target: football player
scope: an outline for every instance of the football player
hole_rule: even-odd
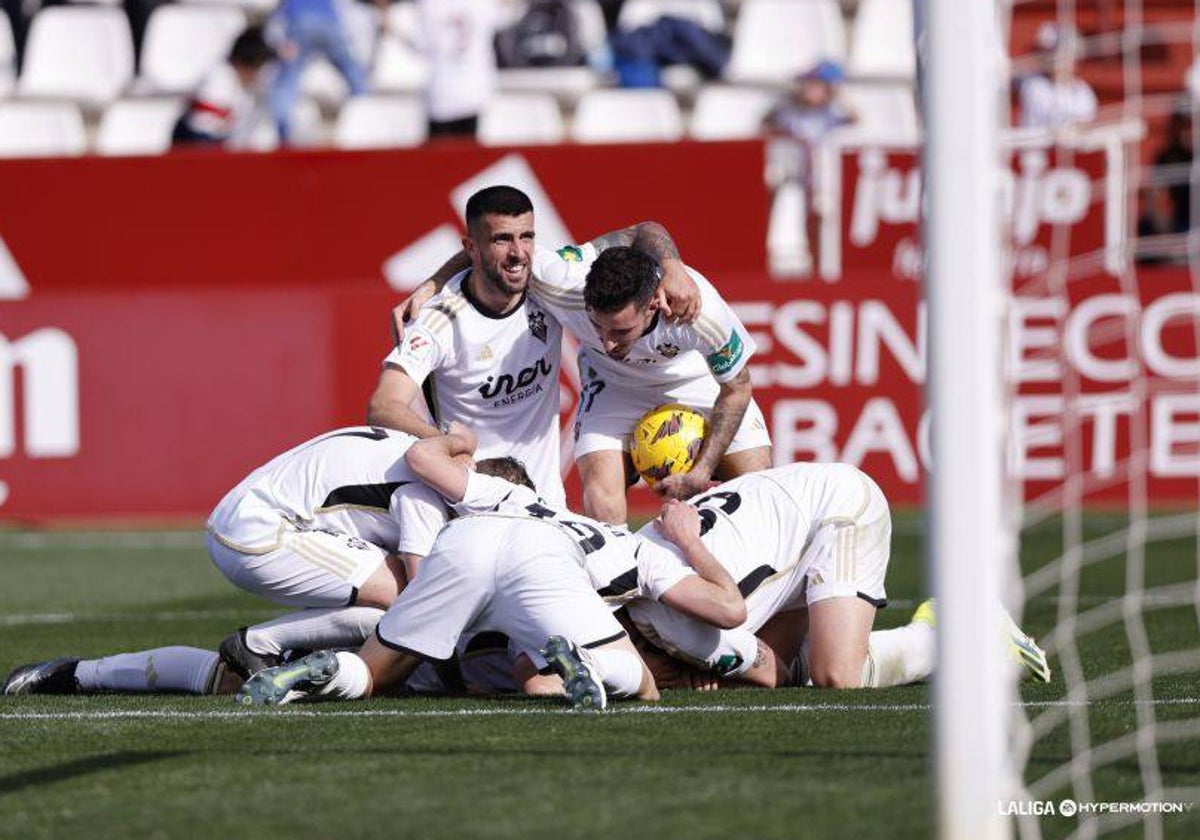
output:
[[[419,309],[414,322],[406,327],[395,351],[388,356],[368,409],[369,424],[399,429],[421,438],[438,434],[440,424],[454,419],[470,425],[479,437],[479,457],[510,455],[522,460],[543,496],[557,505],[565,504],[560,465],[559,388],[562,328],[544,301],[527,296],[531,275],[565,259],[551,251],[536,251],[533,207],[527,195],[511,187],[494,186],[472,194],[466,205],[467,236],[462,239],[465,250],[441,268],[419,299],[426,304],[403,310],[404,316]],[[601,237],[592,247],[600,250],[612,244],[631,244],[673,268],[674,245],[661,229],[648,223]],[[696,289],[680,270],[670,271],[663,295],[686,314],[695,305]],[[435,422],[428,422],[423,409],[416,408],[424,385],[426,402]],[[444,285],[431,301],[427,296],[440,285]]]

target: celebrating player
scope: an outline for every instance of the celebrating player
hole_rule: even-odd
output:
[[[412,407],[425,384],[427,401],[437,423],[458,420],[471,426],[479,437],[479,456],[511,455],[523,461],[542,495],[557,505],[566,502],[561,480],[558,411],[562,328],[543,302],[526,295],[532,273],[546,271],[552,263],[566,263],[553,251],[535,251],[534,211],[528,196],[510,186],[487,187],[471,196],[466,205],[467,235],[462,241],[465,250],[448,262],[434,277],[445,286],[433,299],[421,306],[438,284],[430,284],[403,313],[421,310],[387,360],[368,408],[368,423],[402,430],[421,438],[438,434],[439,429]],[[695,306],[695,288],[673,261],[674,246],[661,228],[647,223],[600,237],[592,247],[600,250],[614,244],[634,245],[671,268],[670,277],[683,280],[667,289],[673,305],[686,312]]]

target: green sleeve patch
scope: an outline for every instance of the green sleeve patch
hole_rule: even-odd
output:
[[[575,245],[568,245],[559,249],[557,252],[561,259],[567,262],[581,262],[583,259],[583,253],[581,248]]]
[[[721,375],[733,369],[742,358],[744,347],[738,331],[734,331],[729,340],[724,346],[708,357],[707,361],[711,371],[716,375]]]

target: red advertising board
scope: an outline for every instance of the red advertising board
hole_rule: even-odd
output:
[[[920,286],[906,270],[905,242],[916,242],[917,218],[887,179],[912,180],[914,153],[883,152],[883,170],[856,149],[842,158],[842,270],[835,282],[785,281],[765,270],[769,202],[758,143],[552,148],[516,153],[468,147],[351,154],[317,153],[0,163],[0,408],[0,520],[203,515],[246,472],[288,446],[334,426],[361,422],[380,361],[389,349],[385,315],[402,293],[387,284],[398,256],[439,263],[461,229],[461,198],[489,179],[519,182],[535,195],[541,234],[583,238],[648,217],[666,222],[692,264],[704,271],[736,308],[760,347],[750,366],[757,398],[769,420],[779,462],[840,459],[863,465],[897,504],[919,503],[928,447],[921,393],[927,362]],[[1061,485],[1064,474],[1083,475],[1097,498],[1121,499],[1130,451],[1145,457],[1155,500],[1195,499],[1200,465],[1200,295],[1186,270],[1166,268],[1110,273],[1099,263],[1064,286],[1024,281],[1009,314],[1009,372],[1019,392],[1012,401],[1012,466],[1036,496]],[[1069,162],[1091,185],[1083,215],[1053,217],[1070,235],[1068,252],[1082,258],[1108,241],[1111,209],[1093,187],[1106,179],[1106,158],[1079,155]],[[1047,217],[1038,216],[1026,245],[1055,250]],[[872,229],[858,197],[875,192]],[[1042,182],[1083,183],[1042,170]]]

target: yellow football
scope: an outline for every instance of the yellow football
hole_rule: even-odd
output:
[[[707,431],[707,417],[694,409],[678,404],[667,404],[655,408],[643,415],[634,426],[630,439],[630,453],[635,469],[651,488],[660,480],[671,474],[687,472],[692,468]]]

